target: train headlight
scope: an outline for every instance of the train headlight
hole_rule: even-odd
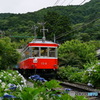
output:
[[[33,64],[32,67],[35,67]]]
[[[35,68],[35,65],[32,65],[32,68]]]
[[[55,63],[54,68],[57,68],[57,65]]]

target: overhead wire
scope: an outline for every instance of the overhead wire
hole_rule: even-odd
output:
[[[56,37],[56,39],[58,39],[71,33],[77,30],[81,30],[79,29],[85,26],[86,26],[94,21],[99,20],[97,19],[99,18],[95,19],[91,21],[90,22],[80,26],[78,29],[74,29],[73,31],[66,33],[68,34],[64,33],[63,34]],[[86,0],[84,0],[78,5],[73,9],[75,10],[81,6]],[[57,5],[60,1],[61,0],[57,0],[54,5]],[[73,1],[74,0],[71,0],[68,5],[70,5]],[[61,3],[63,4],[66,0],[65,0]],[[74,12],[70,13],[71,14]],[[56,22],[56,24],[57,24],[57,23]]]
[[[74,1],[72,0],[67,4],[69,5]]]
[[[84,0],[77,6],[74,8],[74,10],[78,9],[86,0]],[[56,39],[58,39],[59,36],[60,38],[63,37],[63,35],[59,35]],[[74,0],[71,0],[71,2],[69,4]],[[72,31],[69,33],[74,32]],[[73,12],[71,12],[71,15]],[[77,30],[75,29],[74,31]],[[65,0],[64,0],[65,1]],[[72,10],[73,10],[73,9]],[[64,33],[65,34],[65,33]],[[65,35],[64,35],[65,36]]]
[[[58,4],[60,0],[57,0],[54,4],[54,6]]]
[[[76,6],[77,7],[73,9],[75,10],[81,6],[86,0],[83,0],[81,3]],[[73,1],[74,0],[72,0],[72,1]]]
[[[61,35],[60,35],[55,39],[58,39],[71,33],[77,30],[79,30],[83,27],[88,25],[97,20],[100,19],[100,17],[97,18],[91,21],[90,22],[83,25],[77,28],[79,29],[76,29],[76,27],[73,31],[66,33],[68,34],[65,33]]]
[[[61,5],[64,3],[65,3],[66,0],[64,0]]]
[[[60,1],[61,0],[57,0],[54,4],[54,6],[58,4]],[[84,0],[78,5],[82,5],[86,0]],[[66,1],[67,0],[63,0],[63,3],[62,1],[61,5],[65,3]],[[69,5],[75,0],[71,0],[68,4]]]
[[[74,1],[72,0],[67,4],[69,5]],[[65,0],[64,0],[61,5],[65,3],[67,1]]]
[[[79,4],[81,5],[87,0],[84,0],[84,1]]]

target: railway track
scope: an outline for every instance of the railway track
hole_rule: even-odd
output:
[[[67,93],[72,96],[73,96],[77,95],[82,96],[82,95],[87,97],[88,98],[90,99],[88,100],[100,100],[100,90],[96,89],[93,88],[85,85],[73,83],[65,82],[61,82],[61,84],[59,85],[63,86],[63,87],[68,89],[68,88],[72,89]]]

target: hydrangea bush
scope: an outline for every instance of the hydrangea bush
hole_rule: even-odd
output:
[[[90,84],[97,87],[100,87],[100,64],[98,63],[94,64],[89,66],[91,67],[88,67],[84,72],[84,73],[82,77],[82,81],[85,83]]]
[[[100,87],[100,63],[96,62],[98,63],[85,64],[84,67],[84,69],[79,70],[78,68],[72,67],[71,66],[63,67],[59,68],[58,74],[60,78],[61,79],[66,80],[72,82],[77,82],[84,83],[90,86],[95,87]]]
[[[4,94],[8,94],[12,91],[16,89],[21,90],[22,88],[22,87],[26,86],[26,81],[24,77],[17,71],[8,70],[6,71],[2,70],[0,73],[0,97],[4,95]]]
[[[68,100],[78,100],[79,97],[81,97],[81,100],[87,100],[86,98],[82,96],[78,96],[72,97],[69,95],[67,94],[69,93],[62,94],[62,93],[60,94],[56,94],[60,91],[56,90],[55,91],[52,89],[60,87],[59,86],[59,82],[55,81],[57,80],[52,80],[48,82],[48,81],[41,83],[43,82],[37,81],[37,82],[33,80],[33,84],[35,85],[31,86],[27,86],[26,84],[26,81],[22,75],[16,71],[13,71],[9,70],[7,71],[1,71],[0,74],[0,100],[9,100],[7,99],[14,100],[48,100],[46,99],[51,100],[65,100],[65,98],[68,98]]]

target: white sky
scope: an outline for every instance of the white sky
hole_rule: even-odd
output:
[[[77,5],[84,1],[86,1],[83,3],[91,1],[89,0],[58,0],[58,2],[56,3],[57,0],[0,0],[0,13],[24,13],[37,11],[43,8],[45,8],[58,5],[69,5],[70,4]]]

